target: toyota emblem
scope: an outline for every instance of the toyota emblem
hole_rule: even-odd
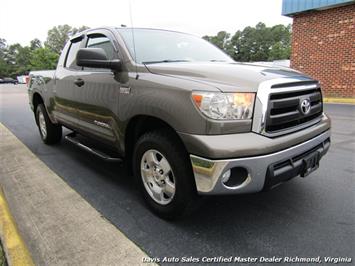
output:
[[[311,104],[310,99],[303,99],[300,104],[300,109],[303,114],[306,115],[310,112],[311,108]]]

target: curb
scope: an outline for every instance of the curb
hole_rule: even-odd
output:
[[[355,98],[330,98],[327,97],[323,98],[324,103],[334,103],[351,104],[355,104]]]
[[[99,212],[34,154],[14,135],[0,121],[0,174],[1,186],[6,194],[6,201],[4,195],[0,196],[0,236],[4,244],[4,249],[10,266],[27,265],[74,265],[119,265],[123,266],[140,265],[157,265],[153,263],[146,263],[145,259],[149,261],[149,257],[143,250],[116,227],[102,216]],[[8,205],[11,206],[12,213],[14,218],[11,217]],[[23,241],[18,233],[22,233]]]
[[[0,235],[8,264],[12,266],[22,265],[26,265],[30,266],[34,265],[33,261],[27,248],[22,238],[19,233],[15,222],[11,214],[2,188],[0,186]]]

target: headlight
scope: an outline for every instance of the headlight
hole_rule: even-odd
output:
[[[192,93],[192,98],[195,104],[202,113],[208,117],[213,119],[220,120],[232,120],[251,119],[253,112],[255,93],[224,93],[204,92],[196,91]]]

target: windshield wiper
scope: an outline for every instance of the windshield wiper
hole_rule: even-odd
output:
[[[167,60],[151,61],[146,61],[141,63],[146,64],[151,64],[162,63],[166,63],[181,62],[190,62],[190,60],[175,60],[165,59]]]

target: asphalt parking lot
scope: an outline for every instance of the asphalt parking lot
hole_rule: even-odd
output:
[[[83,197],[107,219],[152,257],[215,256],[267,257],[278,256],[283,257],[288,256],[311,257],[323,256],[342,257],[351,257],[355,248],[354,230],[355,214],[355,105],[325,104],[325,110],[332,119],[332,145],[330,151],[322,160],[320,169],[305,179],[297,178],[268,192],[251,195],[203,198],[199,208],[190,216],[178,222],[167,222],[156,217],[147,210],[128,171],[120,165],[107,163],[82,151],[63,140],[61,144],[56,146],[47,146],[42,143],[31,111],[28,104],[27,91],[25,85],[0,85],[0,121],[8,128],[37,156]]]

